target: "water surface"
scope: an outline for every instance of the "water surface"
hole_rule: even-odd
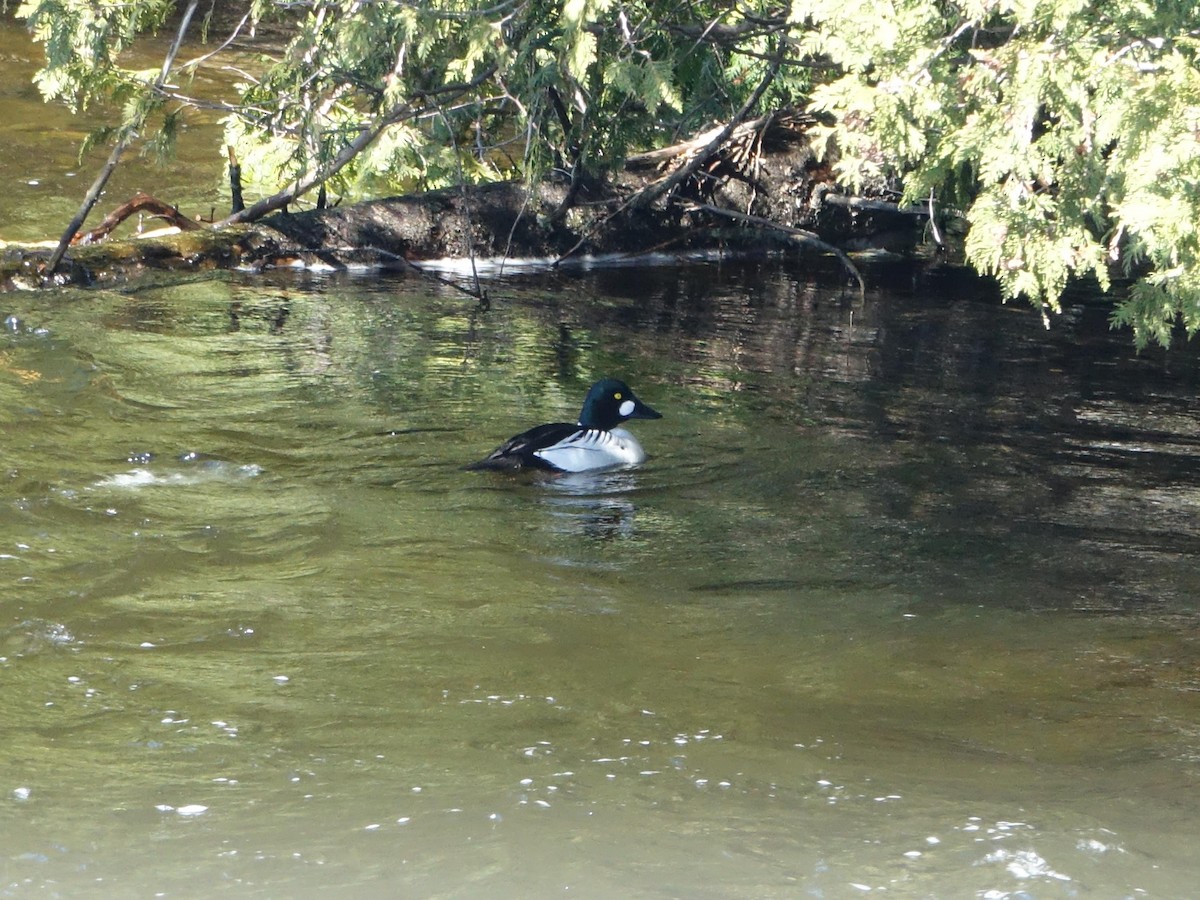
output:
[[[1086,301],[1075,304],[1053,329],[954,280],[933,278],[864,301],[786,266],[690,266],[501,279],[489,312],[435,281],[277,275],[128,291],[5,296],[0,354],[0,677],[5,743],[0,824],[0,891],[6,896],[320,896],[844,897],[884,889],[894,896],[1187,896],[1197,878],[1196,582],[1196,366],[1190,349],[1136,356]],[[528,424],[573,416],[589,382],[619,374],[665,418],[633,424],[652,457],[643,468],[590,478],[514,480],[460,470]]]

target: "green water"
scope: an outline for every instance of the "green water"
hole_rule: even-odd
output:
[[[523,897],[845,897],[876,890],[911,897],[1184,897],[1194,890],[1199,746],[1195,575],[1194,372],[1187,355],[1136,358],[1082,306],[1047,336],[1036,319],[970,297],[872,294],[864,304],[782,268],[697,266],[514,279],[494,283],[491,311],[429,281],[278,275],[115,293],[4,296],[0,347],[0,729],[0,896]],[[510,479],[460,470],[528,424],[573,416],[591,379],[621,375],[665,418],[633,425],[652,458],[640,469],[587,479]]]

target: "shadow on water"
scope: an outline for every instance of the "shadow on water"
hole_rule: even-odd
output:
[[[621,270],[597,274],[595,291],[631,301],[608,315],[580,313],[590,329],[614,322],[635,330],[642,347],[666,349],[697,410],[725,419],[731,410],[759,413],[772,428],[794,433],[773,451],[779,471],[746,471],[747,436],[738,435],[738,448],[710,447],[699,433],[692,448],[709,457],[687,475],[703,480],[733,454],[741,477],[766,479],[785,492],[812,440],[835,435],[849,454],[841,466],[811,475],[828,487],[852,494],[876,540],[923,568],[960,600],[1030,608],[1194,614],[1197,582],[1186,557],[1199,548],[1200,425],[1195,398],[1200,375],[1195,348],[1180,340],[1171,350],[1133,351],[1129,334],[1109,330],[1107,306],[1082,293],[1070,298],[1047,330],[1026,306],[1002,306],[987,287],[952,273],[922,274],[900,265],[874,271],[875,282],[892,286],[860,303],[850,293],[781,275],[761,277],[754,267],[636,273]],[[992,590],[1007,575],[1020,581]]]

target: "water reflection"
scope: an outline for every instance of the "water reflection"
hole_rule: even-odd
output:
[[[636,507],[630,496],[638,489],[637,474],[626,471],[565,473],[557,476],[541,479],[540,484],[544,491],[542,501],[550,513],[550,530],[560,534],[573,534],[596,540],[612,540],[632,537],[635,533]]]

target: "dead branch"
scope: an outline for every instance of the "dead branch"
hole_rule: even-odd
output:
[[[687,162],[666,178],[641,190],[632,197],[629,205],[634,209],[648,206],[664,195],[672,192],[682,183],[693,176],[722,146],[733,132],[756,106],[777,75],[788,46],[787,40],[781,36],[777,50],[766,73],[751,95],[728,123],[717,132],[708,143]]]
[[[847,196],[827,191],[821,198],[821,204],[841,207],[857,211],[878,212],[921,217],[929,217],[929,209],[915,206],[909,207],[903,207],[894,202],[858,197]]]
[[[84,234],[77,234],[70,243],[74,245],[95,243],[108,235],[124,221],[136,213],[147,212],[153,217],[160,218],[183,231],[198,230],[205,226],[179,213],[178,208],[170,205],[140,191],[128,201],[106,216],[100,225]]]
[[[631,155],[625,161],[626,168],[633,171],[654,167],[679,157],[689,157],[703,150],[726,126],[715,127],[688,140],[655,150]],[[773,119],[773,113],[737,125],[729,134],[729,141],[734,142],[769,125]]]

